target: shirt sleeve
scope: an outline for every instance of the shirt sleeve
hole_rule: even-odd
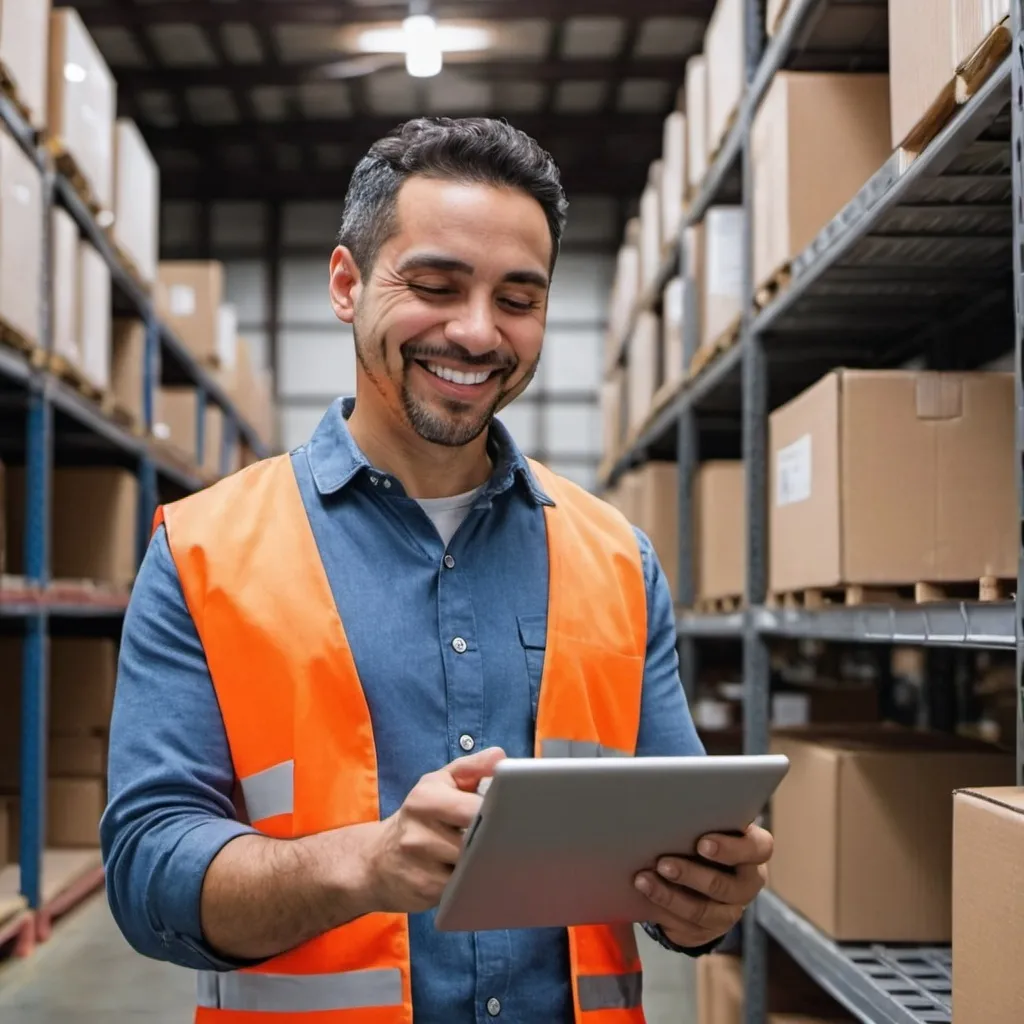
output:
[[[109,744],[108,802],[100,827],[108,899],[115,921],[130,944],[141,954],[193,969],[229,970],[244,965],[219,958],[203,940],[200,915],[201,889],[209,865],[227,842],[255,830],[237,820],[233,803],[234,773],[225,730],[202,645],[190,615],[163,527],[156,532],[140,568],[124,623]]]

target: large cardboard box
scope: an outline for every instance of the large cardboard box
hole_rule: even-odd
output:
[[[0,316],[7,325],[32,344],[40,342],[41,315],[41,280],[43,211],[41,178],[38,170],[6,131],[0,131]]]
[[[890,155],[887,79],[885,75],[782,72],[775,77],[755,117],[752,129],[753,193],[752,213],[754,285],[758,288],[807,247],[830,220],[850,201]]]
[[[52,320],[53,350],[80,371],[84,373],[84,359],[79,331],[78,306],[79,282],[79,229],[73,218],[63,207],[54,206],[52,216],[53,254],[52,285]]]
[[[158,263],[160,180],[158,167],[135,123],[122,117],[116,121],[114,140],[114,213],[113,236],[118,245],[134,264],[144,282],[151,284],[156,280]]]
[[[46,126],[47,104],[47,70],[49,25],[51,10],[50,0],[0,0],[0,61],[14,84],[18,100],[27,110],[29,122],[39,131]]]
[[[717,154],[733,122],[743,95],[745,82],[745,0],[718,0],[708,25],[704,41],[704,50],[707,60],[707,149],[709,161]]]
[[[685,113],[677,110],[669,114],[664,123],[663,136],[662,177],[660,196],[662,212],[661,234],[663,241],[663,246],[678,239],[683,221],[683,212],[686,193],[687,172],[686,161],[687,125]]]
[[[642,482],[638,472],[634,470],[625,474],[620,478],[617,497],[617,506],[630,523],[637,526],[641,517],[640,501],[642,488]]]
[[[699,341],[703,334],[705,318],[705,226],[703,222],[685,228],[683,236],[683,253],[686,275],[693,283],[692,293],[697,304],[696,315],[696,337]]]
[[[112,284],[110,268],[102,256],[85,238],[79,240],[78,256],[79,264],[77,299],[77,330],[82,352],[81,370],[88,381],[102,392],[109,390],[111,370]]]
[[[627,236],[618,251],[615,274],[610,303],[605,366],[610,366],[617,356],[619,345],[627,329],[632,311],[636,303],[640,290],[640,256],[638,240],[640,222],[636,219],[634,229],[627,229]],[[244,358],[248,366],[248,353]]]
[[[746,214],[741,206],[717,206],[709,209],[705,215],[703,237],[704,253],[702,346],[709,346],[718,340],[741,315],[743,303],[743,238]]]
[[[108,731],[112,711],[117,669],[117,649],[113,640],[90,638],[83,639],[62,637],[51,640],[50,695],[50,730],[53,735],[70,736],[102,735]]]
[[[654,396],[660,383],[661,357],[660,344],[660,320],[654,312],[645,311],[638,316],[633,334],[629,341],[627,356],[628,368],[628,430],[635,431],[641,429],[650,412]]]
[[[686,64],[685,79],[685,100],[687,127],[687,180],[689,197],[699,191],[708,170],[707,83],[707,64],[705,56],[701,54],[690,59]]]
[[[635,524],[646,533],[666,575],[673,598],[678,594],[679,530],[679,497],[678,468],[675,462],[652,461],[641,466],[634,474],[634,493],[631,497],[634,502]]]
[[[207,474],[220,475],[224,440],[225,424],[223,411],[217,406],[211,402],[207,402],[205,413],[204,436],[204,458],[202,468]]]
[[[745,497],[744,463],[738,460],[702,462],[695,476],[693,489],[695,538],[694,543],[695,596],[701,600],[745,596],[746,530],[747,508]]]
[[[48,741],[48,758],[49,772],[50,776],[97,778],[105,775],[107,769],[108,747],[106,735],[75,736],[51,735]]]
[[[156,438],[171,445],[192,462],[198,462],[198,394],[195,388],[186,386],[160,387],[155,396],[155,403],[153,433]]]
[[[224,294],[224,265],[217,261],[162,261],[159,265],[159,277],[155,294],[157,313],[197,359],[207,364],[216,364],[218,357],[218,343],[220,335],[220,311]]]
[[[1015,770],[1013,757],[993,747],[945,735],[878,726],[842,727],[780,733],[771,742],[772,750],[790,757],[790,771],[771,802],[775,851],[769,869],[770,888],[824,932],[837,940],[936,943],[952,940],[951,900],[953,790],[970,786],[991,786],[1012,783]]]
[[[110,70],[77,11],[70,7],[52,11],[50,22],[48,94],[48,129],[56,144],[70,155],[101,209],[113,212],[113,153],[116,104],[116,85]]]
[[[1020,970],[1018,954],[1024,921],[1024,891],[1021,852],[1024,847],[1024,789],[1009,787],[960,791],[954,796],[953,885],[953,1016],[958,1024],[986,1024],[1024,1020],[1024,977]]]
[[[769,573],[772,592],[853,584],[877,585],[979,580],[982,576],[1016,577],[1019,528],[1013,470],[1014,452],[1013,378],[1011,374],[836,370],[769,417]]]
[[[996,26],[1010,15],[1010,7],[1009,0],[952,0],[953,18],[953,65],[958,68],[976,52]]]
[[[662,214],[660,194],[662,171],[661,161],[655,161],[651,166],[647,185],[642,194],[640,202],[640,253],[641,287],[646,291],[653,286],[657,278],[661,261],[662,229]]]
[[[112,341],[111,384],[115,400],[122,410],[131,416],[133,423],[141,425],[144,417],[143,385],[146,345],[146,329],[143,321],[130,318],[116,318],[113,323]]]
[[[106,803],[106,783],[104,779],[62,778],[49,778],[47,785],[47,845],[52,848],[91,848],[99,845],[99,826]]]
[[[625,385],[625,373],[621,368],[617,368],[602,382],[601,391],[602,439],[602,457],[617,457],[623,441]]]
[[[670,280],[666,286],[663,299],[662,336],[662,379],[664,384],[679,383],[684,379],[686,370],[684,362],[685,296],[685,284],[682,278],[677,277]]]

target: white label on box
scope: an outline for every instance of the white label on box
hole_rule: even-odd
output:
[[[166,423],[158,422],[153,424],[152,430],[153,434],[158,440],[165,441],[169,440],[171,436],[171,431],[170,426]]]
[[[776,507],[782,507],[808,500],[811,496],[812,484],[811,435],[806,434],[793,443],[779,451],[776,458]]]
[[[772,727],[782,729],[803,726],[809,724],[810,708],[810,702],[808,694],[787,693],[773,694],[772,703]]]
[[[169,295],[169,307],[172,315],[178,317],[193,316],[196,311],[196,294],[195,289],[187,285],[175,285],[170,288]]]
[[[705,233],[708,294],[719,296],[738,297],[742,295],[742,238],[744,222],[744,213],[742,208],[713,208],[706,214],[706,229]]]

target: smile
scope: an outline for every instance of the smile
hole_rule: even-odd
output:
[[[420,364],[429,372],[441,379],[448,382],[461,385],[479,385],[484,383],[497,371],[491,369],[475,372],[460,371],[433,363],[426,362]]]

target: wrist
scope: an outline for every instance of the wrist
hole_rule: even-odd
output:
[[[314,837],[316,844],[311,852],[314,860],[313,874],[331,906],[336,908],[340,924],[382,910],[375,865],[377,859],[374,852],[380,823],[367,823],[346,827]]]

